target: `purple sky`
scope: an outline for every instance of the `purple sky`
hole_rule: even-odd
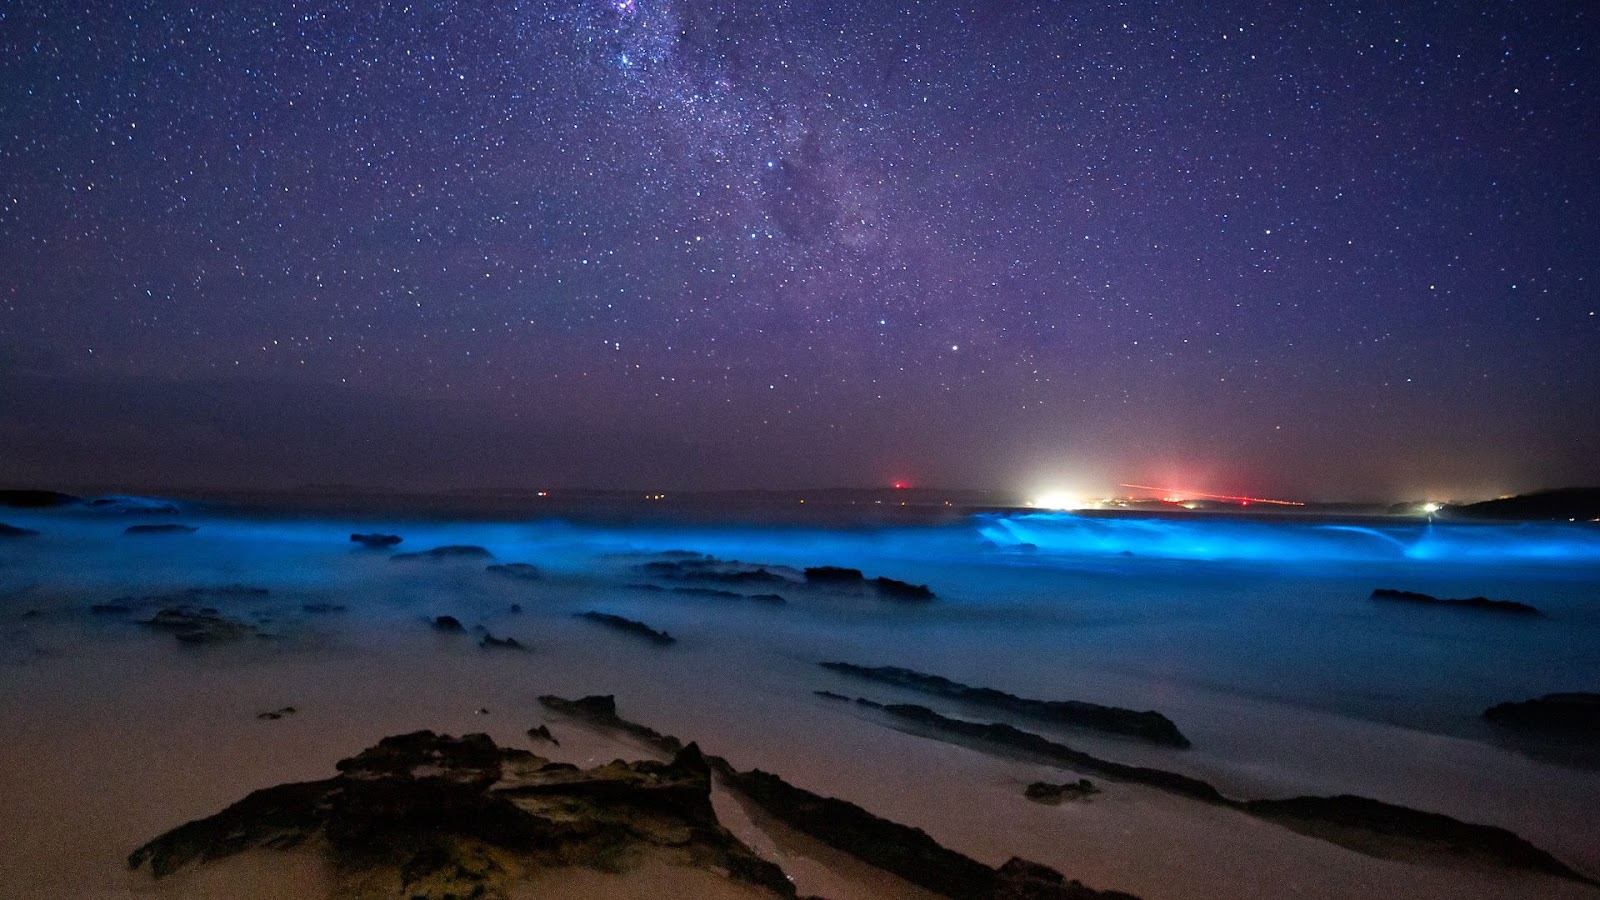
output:
[[[22,3],[0,14],[0,482],[147,486],[280,486],[329,481],[395,486],[734,487],[888,483],[1098,491],[1125,481],[1293,497],[1459,496],[1600,481],[1600,173],[1597,15],[1591,4],[994,4],[622,0],[483,3]]]

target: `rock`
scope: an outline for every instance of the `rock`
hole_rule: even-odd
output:
[[[186,606],[164,608],[143,624],[149,627],[170,632],[180,641],[193,644],[225,643],[249,637],[265,637],[256,627],[238,619],[222,615],[214,608],[197,608]]]
[[[490,634],[485,634],[478,645],[482,648],[489,649],[498,648],[520,650],[528,649],[513,637],[497,638]]]
[[[1205,781],[1181,774],[1104,760],[1003,723],[984,724],[948,718],[924,707],[907,705],[875,705],[889,715],[928,729],[1027,754],[1078,771],[1092,771],[1117,780],[1142,784],[1199,801],[1232,809],[1380,858],[1409,858],[1417,854],[1454,857],[1516,869],[1531,869],[1591,884],[1596,883],[1510,831],[1492,826],[1462,822],[1449,817],[1357,796],[1299,797],[1286,800],[1239,800],[1226,797]]]
[[[640,568],[649,575],[667,580],[689,580],[736,584],[759,583],[793,583],[792,579],[765,566],[720,560],[711,557],[660,560],[647,563]]]
[[[541,725],[528,729],[527,734],[530,739],[544,741],[559,747],[559,742],[551,733],[547,725]]]
[[[1131,900],[1131,894],[1095,891],[1075,881],[1067,881],[1059,872],[1036,863],[1014,859],[998,870],[939,844],[925,832],[876,816],[854,803],[816,794],[794,786],[775,775],[757,769],[741,773],[723,765],[718,769],[731,785],[775,818],[820,841],[940,895],[961,900]]]
[[[1554,732],[1565,732],[1575,734],[1600,735],[1600,693],[1569,692],[1547,694],[1539,698],[1518,702],[1501,703],[1484,711],[1483,718],[1500,725]]]
[[[261,720],[277,720],[297,712],[296,708],[291,706],[287,706],[273,711],[258,713],[257,718]]]
[[[554,695],[543,695],[538,698],[540,704],[553,711],[591,724],[625,733],[667,756],[677,754],[685,746],[678,738],[660,733],[646,726],[623,719],[616,714],[614,695],[590,695],[577,700],[570,700]]]
[[[515,562],[517,563],[497,564],[489,565],[485,572],[499,576],[518,580],[531,581],[542,579],[542,574],[536,566],[527,563]]]
[[[132,598],[119,598],[108,602],[93,604],[89,608],[92,614],[101,615],[124,614],[133,612]]]
[[[677,640],[665,632],[656,630],[641,622],[616,615],[595,611],[586,611],[575,614],[576,616],[598,622],[614,629],[643,637],[656,644],[664,646],[673,644]]]
[[[1404,602],[1423,605],[1430,605],[1532,616],[1542,616],[1541,612],[1535,607],[1515,601],[1493,600],[1481,596],[1457,599],[1435,597],[1427,594],[1409,591],[1379,588],[1371,592],[1370,599]]]
[[[302,605],[302,610],[309,614],[330,614],[346,612],[348,608],[344,605],[327,603],[307,603]]]
[[[94,498],[87,504],[95,510],[120,512],[127,514],[150,515],[175,515],[180,512],[179,507],[171,503],[146,498],[119,495]]]
[[[349,537],[350,541],[371,549],[381,549],[394,546],[403,542],[403,538],[398,535],[378,533],[352,533]]]
[[[863,572],[859,569],[831,566],[805,567],[804,572],[806,581],[814,583],[860,583],[864,581]]]
[[[1373,856],[1405,859],[1421,853],[1515,869],[1535,871],[1592,884],[1596,883],[1507,829],[1465,822],[1440,814],[1430,813],[1359,796],[1341,795],[1330,797],[1300,797],[1278,800],[1251,800],[1240,807],[1253,815]]]
[[[927,585],[918,585],[890,578],[880,576],[870,582],[880,595],[892,599],[921,601],[934,599],[935,595]]]
[[[492,558],[492,554],[483,547],[471,545],[444,545],[424,551],[395,554],[389,558],[393,561],[402,561],[464,559],[473,559]]]
[[[1007,711],[1039,719],[1138,738],[1154,743],[1181,748],[1190,747],[1190,742],[1167,717],[1155,711],[1139,711],[1081,701],[1048,701],[1024,698],[994,689],[973,687],[938,676],[894,666],[868,667],[842,662],[824,662],[823,667],[842,674],[893,685],[969,704]]]
[[[34,536],[40,534],[37,530],[11,525],[4,523],[0,523],[0,538],[12,538]]]
[[[413,900],[504,898],[521,873],[574,865],[610,870],[643,857],[714,871],[779,898],[795,898],[795,889],[778,867],[761,859],[718,823],[710,798],[710,769],[696,746],[685,747],[670,763],[616,761],[587,770],[551,762],[526,751],[499,747],[485,734],[472,734],[458,739],[423,731],[383,739],[378,745],[339,763],[336,777],[258,790],[215,815],[179,826],[136,849],[127,859],[130,869],[147,866],[155,879],[163,878],[192,863],[204,863],[256,848],[281,849],[308,845],[327,855],[337,879],[333,895],[354,900],[401,897]]]
[[[434,629],[442,632],[453,633],[460,633],[466,630],[459,620],[453,616],[447,615],[441,615],[434,618],[431,624]]]
[[[1065,800],[1082,800],[1099,791],[1089,779],[1083,778],[1077,781],[1060,784],[1045,782],[1034,782],[1026,788],[1024,794],[1028,799],[1043,803],[1058,804]]]
[[[172,523],[162,524],[143,524],[129,526],[122,532],[126,535],[154,535],[177,534],[189,534],[197,531],[199,527]]]
[[[45,490],[21,489],[0,490],[0,506],[15,508],[47,508],[78,504],[82,502],[81,498],[68,494]]]
[[[847,696],[826,690],[815,690],[813,693],[817,696],[827,699],[841,701],[850,702],[851,698]]]
[[[519,614],[524,611],[520,603],[512,603],[509,608],[509,612],[515,614]]]

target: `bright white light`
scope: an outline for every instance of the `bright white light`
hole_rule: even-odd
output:
[[[1437,512],[1440,508],[1440,504],[1431,502],[1424,504],[1422,508],[1425,513],[1431,514]]]
[[[1063,492],[1047,492],[1037,497],[1031,504],[1037,508],[1055,510],[1069,510],[1082,508],[1088,504],[1082,498]]]

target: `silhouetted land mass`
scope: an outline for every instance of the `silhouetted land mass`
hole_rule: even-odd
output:
[[[1154,743],[1183,748],[1190,747],[1190,742],[1167,716],[1153,710],[1141,711],[1074,700],[1039,700],[1025,698],[991,688],[973,687],[942,677],[895,666],[869,667],[843,662],[823,662],[822,667],[850,676],[885,683],[974,705],[1018,713],[1039,719],[1140,738]]]
[[[1574,519],[1585,521],[1600,518],[1600,487],[1573,487],[1536,492],[1446,508],[1452,517],[1521,520],[1563,520]]]
[[[15,526],[4,523],[0,523],[0,538],[33,536],[40,533],[36,530]]]
[[[1371,592],[1370,599],[1455,608],[1460,609],[1470,609],[1528,616],[1542,616],[1541,612],[1535,607],[1515,601],[1494,600],[1479,596],[1467,598],[1439,598],[1423,593],[1383,588]]]
[[[47,490],[25,489],[0,489],[0,506],[15,508],[48,508],[81,503],[82,499],[73,495]]]
[[[1600,693],[1568,692],[1547,694],[1541,697],[1521,702],[1501,703],[1486,710],[1482,717],[1499,725],[1544,731],[1600,736]]]

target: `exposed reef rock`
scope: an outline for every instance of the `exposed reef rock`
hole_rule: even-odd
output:
[[[192,644],[226,643],[249,637],[265,637],[256,627],[238,619],[222,615],[217,609],[208,607],[200,608],[181,606],[162,609],[151,618],[141,623],[149,627],[169,632],[179,641]]]
[[[578,617],[592,620],[617,630],[643,637],[658,645],[666,646],[675,643],[676,639],[666,632],[657,630],[641,622],[616,615],[591,610],[574,614]]]
[[[393,561],[443,560],[456,559],[481,559],[492,558],[492,554],[485,548],[473,545],[445,545],[423,551],[399,553],[389,557]]]
[[[783,596],[773,593],[749,594],[722,589],[698,586],[676,586],[668,588],[659,585],[643,583],[634,583],[627,586],[633,589],[654,592],[667,592],[684,595],[726,599],[751,600],[776,605],[787,603]]]
[[[768,566],[721,560],[711,557],[659,560],[646,563],[639,567],[644,572],[654,577],[669,580],[699,581],[732,584],[787,584],[796,581]]]
[[[371,549],[381,549],[394,546],[403,542],[403,537],[398,535],[378,533],[352,533],[349,537],[350,541]]]
[[[297,712],[296,708],[292,706],[287,706],[274,710],[257,714],[257,719],[262,720],[278,720]]]
[[[645,858],[707,869],[781,898],[794,898],[794,888],[778,867],[761,859],[718,823],[710,799],[710,769],[696,747],[685,747],[670,763],[617,761],[587,770],[550,761],[523,750],[499,747],[485,734],[471,734],[459,739],[423,731],[389,738],[338,765],[334,778],[257,790],[215,815],[179,826],[135,850],[128,858],[130,869],[145,866],[160,879],[191,863],[212,861],[254,848],[318,847],[330,858],[337,878],[333,896],[358,900],[502,898],[515,882],[540,870],[577,865],[615,871]]]
[[[478,645],[485,649],[501,649],[526,650],[527,648],[513,637],[497,638],[490,634],[485,634]]]
[[[537,567],[528,563],[516,562],[503,564],[493,564],[486,567],[485,571],[490,574],[517,580],[532,581],[542,579],[542,573]]]
[[[551,733],[547,725],[541,725],[528,729],[526,733],[531,740],[541,740],[549,743],[555,746],[559,746],[559,742]]]
[[[1404,602],[1422,605],[1430,605],[1464,609],[1470,609],[1530,616],[1541,616],[1541,612],[1533,606],[1515,601],[1493,600],[1481,596],[1457,599],[1436,597],[1423,593],[1381,588],[1371,592],[1370,599]]]
[[[445,615],[441,615],[435,617],[431,622],[432,627],[436,630],[448,633],[460,633],[466,631],[463,625],[455,616]]]
[[[1120,781],[1141,784],[1252,815],[1369,855],[1388,858],[1410,858],[1420,855],[1450,862],[1473,862],[1538,872],[1592,884],[1592,880],[1512,832],[1498,827],[1464,822],[1445,816],[1356,796],[1300,797],[1283,800],[1242,800],[1226,797],[1207,782],[1176,773],[1104,760],[1003,723],[984,724],[948,718],[925,707],[910,705],[884,705],[858,699],[858,703],[877,708],[899,720],[915,724],[931,735],[949,735],[1027,755],[1077,771],[1089,771]]]
[[[164,523],[162,524],[142,524],[129,526],[122,531],[126,535],[155,535],[178,534],[191,534],[198,530],[197,526],[172,523]]]
[[[1015,857],[997,870],[942,846],[924,832],[877,816],[850,802],[822,796],[791,785],[778,776],[759,770],[740,772],[723,758],[711,756],[706,761],[732,788],[782,822],[855,857],[941,895],[966,900],[1137,900],[1131,895],[1113,891],[1095,891],[1047,867]],[[586,722],[626,733],[667,756],[682,746],[679,739],[617,716],[612,695],[589,696],[576,701],[548,695],[538,698],[547,708]]]
[[[37,530],[11,525],[4,523],[0,523],[0,538],[12,538],[39,535]]]
[[[1486,710],[1482,717],[1499,725],[1552,732],[1600,736],[1600,693],[1568,692],[1547,694],[1539,698],[1518,702],[1501,703]]]
[[[871,585],[880,595],[891,599],[921,601],[934,599],[936,594],[926,585],[920,585],[880,576],[871,580]]]
[[[29,489],[0,489],[0,506],[15,508],[49,508],[81,503],[82,499],[73,495],[53,491]]]
[[[831,583],[858,584],[865,581],[863,572],[859,569],[830,566],[806,567],[804,573],[806,580],[813,583]]]
[[[1089,779],[1082,778],[1074,782],[1056,784],[1048,782],[1035,782],[1027,786],[1024,792],[1026,798],[1042,803],[1055,804],[1070,800],[1083,800],[1100,791]]]
[[[1138,711],[1081,701],[1047,701],[1024,698],[994,689],[973,687],[938,676],[894,666],[868,667],[842,662],[823,662],[822,667],[842,674],[893,685],[970,704],[1008,711],[1039,719],[1140,738],[1154,743],[1183,748],[1190,747],[1190,742],[1167,717],[1156,711]]]

